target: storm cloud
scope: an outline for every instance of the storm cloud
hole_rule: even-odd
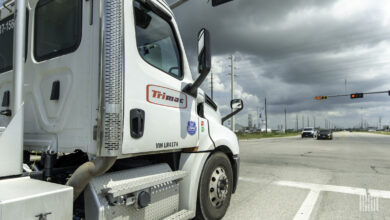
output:
[[[325,120],[332,121],[334,125],[342,127],[359,126],[362,119],[372,126],[377,126],[380,116],[382,120],[382,125],[390,123],[390,98],[387,94],[369,95],[362,99],[352,100],[348,97],[331,98],[325,101],[315,101],[313,96],[344,94],[355,92],[385,91],[390,89],[390,2],[386,0],[297,0],[293,1],[279,0],[236,0],[215,8],[206,0],[191,0],[174,10],[194,77],[196,77],[196,34],[203,26],[211,32],[213,57],[214,99],[221,107],[222,115],[229,111],[228,105],[230,98],[230,55],[235,54],[236,77],[235,82],[235,97],[244,99],[246,109],[237,117],[240,124],[247,125],[249,113],[256,119],[257,109],[264,109],[264,98],[267,97],[270,127],[275,128],[280,124],[284,124],[284,107],[288,113],[288,128],[295,128],[297,115],[300,128],[303,115],[307,126],[307,117],[312,127],[315,118],[318,126],[324,126]],[[210,77],[202,88],[210,94]]]

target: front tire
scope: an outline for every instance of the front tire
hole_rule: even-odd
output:
[[[230,161],[224,153],[220,152],[216,152],[210,156],[205,165],[201,176],[198,193],[197,212],[196,219],[222,219],[224,216],[229,206],[233,187],[233,173]]]

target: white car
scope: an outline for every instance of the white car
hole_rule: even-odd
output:
[[[301,134],[301,136],[302,138],[307,137],[316,137],[316,133],[317,133],[315,129],[312,127],[307,127],[305,128],[304,128]]]

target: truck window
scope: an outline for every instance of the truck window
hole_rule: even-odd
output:
[[[12,69],[13,61],[13,37],[15,21],[13,15],[11,15],[1,21],[0,22],[0,73],[11,70]]]
[[[0,21],[0,73],[2,73],[11,70],[13,65],[13,45],[14,37],[15,19],[14,15],[11,15]],[[27,57],[27,49],[28,47],[27,42],[28,30],[29,12],[30,11],[26,10],[26,15],[25,48],[25,60]]]
[[[80,43],[81,39],[82,17],[82,0],[73,0],[69,1],[63,0],[40,0],[36,8],[35,15],[34,50],[35,60],[40,61],[66,54],[75,51]]]
[[[180,54],[175,35],[170,23],[159,16],[152,11],[145,5],[137,1],[134,1],[134,12],[136,27],[136,36],[137,46],[139,53],[144,60],[153,66],[177,78],[181,78],[182,74]]]

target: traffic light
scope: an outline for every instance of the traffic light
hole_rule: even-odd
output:
[[[315,99],[316,100],[328,99],[328,97],[326,96],[316,96]]]
[[[352,99],[359,98],[363,98],[363,93],[353,93],[355,94],[351,94],[350,97]]]

